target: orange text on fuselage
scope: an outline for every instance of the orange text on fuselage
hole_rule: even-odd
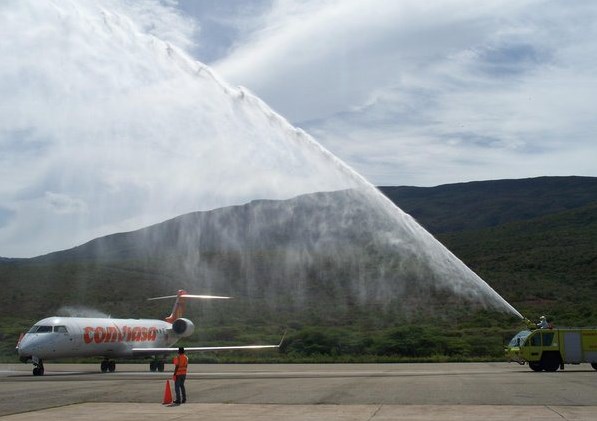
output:
[[[125,326],[121,328],[117,326],[109,326],[107,327],[85,327],[83,337],[85,343],[89,344],[93,342],[97,343],[118,342],[124,342],[122,341],[132,342],[155,341],[157,337],[157,327],[131,327]]]

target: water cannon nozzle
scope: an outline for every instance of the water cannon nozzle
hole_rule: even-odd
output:
[[[523,321],[527,327],[531,330],[533,330],[537,328],[537,325],[527,318],[525,317],[524,316]]]

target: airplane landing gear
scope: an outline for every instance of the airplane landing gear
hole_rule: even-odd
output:
[[[114,361],[107,360],[103,360],[101,363],[100,368],[102,373],[110,372],[114,372],[116,367],[116,365]]]
[[[155,360],[150,362],[150,371],[155,372],[155,371],[162,372],[164,371],[164,362],[159,360]]]
[[[33,375],[36,376],[41,376],[44,374],[44,370],[43,361],[40,359],[35,359],[34,357],[33,362],[34,366],[33,371]]]

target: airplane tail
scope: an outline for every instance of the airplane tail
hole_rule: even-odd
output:
[[[171,314],[167,317],[165,319],[168,323],[172,323],[178,319],[183,317],[184,311],[185,311],[186,301],[187,298],[198,299],[228,299],[232,297],[221,296],[201,295],[195,295],[189,294],[184,290],[180,289],[177,293],[177,295],[166,296],[160,297],[150,298],[147,300],[156,300],[161,299],[176,298]]]
[[[169,323],[173,323],[176,320],[182,317],[184,313],[186,305],[186,301],[184,297],[186,295],[186,291],[182,290],[178,290],[177,297],[170,315],[164,319]]]

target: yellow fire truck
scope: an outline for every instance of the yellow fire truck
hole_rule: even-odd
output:
[[[540,329],[534,328],[527,330],[523,330],[513,337],[506,349],[506,355],[509,361],[515,361],[521,364],[527,363],[533,371],[542,371],[553,372],[564,368],[564,364],[571,364],[590,363],[593,369],[597,370],[597,328],[550,328]],[[533,326],[532,322],[528,322],[529,327]]]

